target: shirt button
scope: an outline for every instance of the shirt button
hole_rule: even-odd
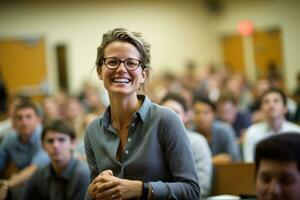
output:
[[[130,126],[134,127],[135,125],[135,123],[131,123],[133,124]]]
[[[125,151],[126,156],[129,152],[128,150],[125,150]]]
[[[131,138],[128,138],[128,142],[131,142]]]

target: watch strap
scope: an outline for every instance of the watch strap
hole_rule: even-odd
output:
[[[147,200],[148,199],[148,195],[149,193],[150,187],[149,183],[147,183],[143,182],[143,189],[142,193],[141,200]]]

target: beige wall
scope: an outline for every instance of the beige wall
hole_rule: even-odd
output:
[[[102,33],[117,26],[121,26],[141,32],[152,45],[152,64],[154,73],[158,73],[164,69],[181,70],[187,59],[194,59],[202,68],[210,63],[221,63],[222,59],[220,54],[218,40],[222,33],[235,32],[238,21],[242,19],[253,19],[256,28],[261,29],[274,26],[280,26],[283,32],[283,46],[285,69],[285,78],[289,89],[294,88],[296,83],[294,76],[300,67],[300,60],[298,55],[300,51],[300,28],[299,24],[300,14],[300,1],[294,0],[283,1],[279,0],[223,0],[224,11],[217,15],[208,12],[202,1],[193,0],[187,1],[158,1],[154,0],[144,1],[82,1],[88,3],[76,3],[60,3],[60,1],[41,3],[34,1],[30,3],[14,3],[6,4],[0,3],[0,37],[20,37],[36,35],[42,35],[46,37],[47,43],[48,68],[50,84],[55,90],[57,79],[56,65],[54,48],[57,43],[66,43],[68,47],[68,60],[70,79],[70,85],[73,92],[78,91],[82,81],[87,78],[97,81],[96,73],[93,69],[97,45],[101,38]],[[251,54],[246,54],[246,63],[250,78],[254,76],[255,70]],[[246,45],[247,50],[252,46]]]
[[[243,19],[251,19],[254,23],[255,29],[262,30],[272,27],[280,27],[282,31],[282,35],[283,59],[285,71],[284,75],[285,81],[290,91],[296,86],[296,73],[300,71],[300,61],[299,57],[300,47],[300,25],[299,21],[300,17],[300,1],[294,0],[244,0],[240,1],[236,0],[223,0],[224,10],[221,15],[215,16],[213,20],[214,24],[215,41],[216,43],[218,37],[223,33],[231,33],[235,31],[239,21]],[[246,55],[247,65],[250,78],[253,78],[255,73],[255,68],[251,50],[251,38],[245,38],[246,50],[249,54]],[[221,60],[221,56],[219,54],[216,59]]]
[[[99,43],[103,32],[119,26],[125,27],[131,30],[142,32],[147,40],[152,44],[152,64],[154,73],[166,68],[175,68],[179,71],[185,63],[187,59],[193,59],[202,67],[213,60],[211,31],[209,27],[210,23],[207,12],[199,2],[195,1],[184,2],[178,1],[150,1],[145,3],[145,1],[125,1],[103,2],[89,1],[94,3],[87,4],[79,3],[31,3],[0,6],[0,36],[20,36],[43,35],[46,37],[48,49],[47,48],[49,74],[49,78],[53,87],[55,87],[56,77],[54,48],[56,44],[61,42],[68,44],[68,59],[70,79],[70,84],[72,91],[78,91],[82,80],[86,78],[96,80],[96,73],[93,69],[96,52],[96,48]]]

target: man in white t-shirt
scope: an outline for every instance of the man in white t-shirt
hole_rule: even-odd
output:
[[[263,111],[266,120],[262,122],[256,123],[249,127],[246,132],[245,135],[243,146],[244,161],[249,162],[253,162],[253,157],[256,144],[265,138],[280,133],[284,133],[289,131],[300,132],[300,127],[297,125],[288,121],[286,121],[285,116],[287,112],[287,99],[285,95],[281,90],[272,88],[266,91],[261,97],[261,110]]]

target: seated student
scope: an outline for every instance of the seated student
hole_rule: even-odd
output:
[[[234,130],[236,138],[241,140],[245,130],[251,125],[251,115],[248,113],[244,111],[239,111],[238,108],[238,104],[236,99],[228,92],[226,93],[222,93],[217,102],[217,115],[218,119],[219,119],[230,124]]]
[[[38,110],[35,104],[29,101],[24,101],[18,104],[14,110],[13,117],[14,129],[5,137],[1,144],[0,149],[0,171],[2,174],[2,179],[5,179],[4,183],[0,187],[0,196],[5,198],[9,189],[11,189],[13,199],[19,199],[19,197],[22,193],[22,186],[31,176],[36,170],[38,166],[42,166],[50,162],[48,155],[43,150],[41,146],[40,138],[41,132],[40,118],[38,114]]]
[[[193,124],[194,126],[194,131],[202,134],[207,140],[211,150],[213,157],[213,163],[227,163],[233,161],[239,161],[240,159],[239,150],[238,145],[235,139],[234,131],[230,125],[226,123],[215,120],[215,106],[209,99],[198,97],[196,97],[193,102],[194,116]]]
[[[51,159],[51,164],[41,168],[32,176],[27,185],[25,191],[24,200],[38,200],[42,199],[55,200],[80,200],[84,199],[89,182],[89,172],[88,167],[73,157],[73,150],[75,146],[75,139],[76,137],[74,129],[62,120],[56,119],[47,123],[44,128],[42,134],[42,143],[44,148],[50,157]]]
[[[300,196],[300,134],[295,132],[286,132],[285,134],[281,134],[273,136],[263,140],[257,144],[255,154],[256,180],[256,191],[258,200],[298,200]]]
[[[264,113],[266,120],[258,123],[256,123],[251,126],[246,130],[245,134],[243,147],[244,159],[247,162],[253,162],[253,158],[254,152],[255,147],[258,142],[265,138],[276,134],[285,132],[289,131],[293,131],[300,132],[300,127],[297,125],[292,123],[285,120],[285,115],[287,111],[287,100],[285,94],[281,90],[277,89],[268,89],[261,97],[261,109]]]
[[[7,116],[7,118],[2,121],[0,121],[0,143],[3,141],[5,136],[12,132],[13,127],[13,123],[12,125],[14,111],[17,105],[24,101],[30,101],[29,98],[21,95],[17,95],[10,98],[8,105]]]
[[[210,150],[207,142],[205,138],[201,135],[190,130],[186,129],[186,131],[190,140],[195,161],[197,173],[201,190],[201,196],[208,196],[210,192],[211,187],[212,171],[212,158]],[[165,106],[175,111],[179,116],[185,125],[189,121],[188,116],[188,108],[185,99],[178,94],[172,93],[168,93],[161,101],[161,105]]]

